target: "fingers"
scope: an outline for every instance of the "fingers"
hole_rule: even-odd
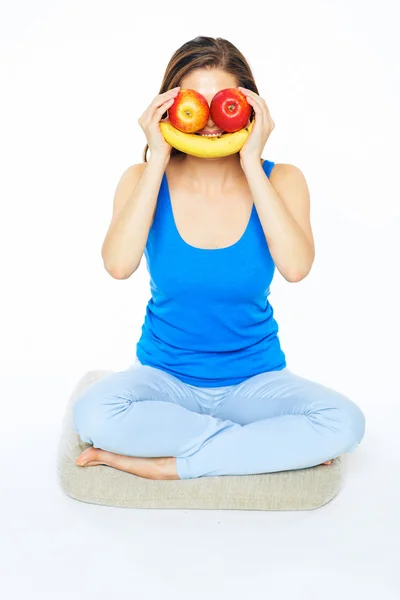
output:
[[[163,93],[156,96],[150,105],[150,107],[152,107],[155,109],[168,100],[172,97],[174,97],[178,94],[180,87],[180,86],[175,87],[177,88],[173,88]]]
[[[150,122],[159,108],[163,108],[161,115],[166,111],[164,105],[172,99],[174,99],[179,92],[180,86],[176,86],[178,87],[174,88],[156,96],[138,120],[139,123],[141,124]],[[172,103],[170,101],[170,106]]]
[[[156,110],[153,116],[152,122],[158,122],[160,121],[163,114],[167,112],[167,111],[173,104],[175,100],[175,98],[170,98],[170,99],[165,102],[165,103],[161,105],[161,107]]]
[[[178,87],[158,95],[157,95],[138,120],[139,125],[144,131],[151,154],[159,154],[166,157],[170,152],[172,147],[165,140],[160,129],[160,121],[162,117],[168,110],[172,106],[179,91],[179,85]]]
[[[270,128],[273,130],[275,128],[275,124],[271,117],[270,112],[265,99],[261,97],[257,94],[251,90],[239,86],[238,89],[245,95],[247,100],[252,107],[255,112],[259,117],[259,119],[266,122],[270,124]]]
[[[238,89],[245,95],[248,100],[248,96],[249,97],[258,102],[266,109],[269,114],[269,110],[267,105],[265,99],[261,97],[257,94],[251,90],[247,89],[248,88],[239,87]]]
[[[150,141],[150,137],[152,138],[159,135],[159,130],[158,125],[161,119],[163,114],[166,113],[175,100],[175,98],[169,98],[154,111],[152,118],[150,117],[151,113],[148,111],[146,116],[143,115],[138,121],[140,125],[144,131],[149,143]]]

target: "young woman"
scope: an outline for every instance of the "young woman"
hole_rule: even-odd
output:
[[[76,460],[77,466],[107,465],[148,479],[185,479],[206,476],[265,473],[327,465],[340,454],[354,451],[365,434],[365,418],[359,407],[343,394],[293,373],[287,366],[271,304],[268,300],[275,267],[289,283],[305,279],[314,261],[314,244],[310,221],[310,197],[304,176],[296,166],[263,160],[261,154],[274,125],[265,100],[259,96],[249,65],[237,48],[222,38],[197,37],[177,50],[167,66],[161,90],[138,120],[149,142],[144,151],[144,163],[132,165],[123,173],[115,192],[113,217],[101,250],[106,270],[115,278],[126,279],[137,270],[144,252],[150,276],[151,293],[134,363],[128,369],[110,374],[88,387],[74,404],[74,429],[90,445]],[[162,135],[159,124],[174,101],[179,89],[195,89],[210,102],[219,89],[239,87],[251,105],[255,123],[240,152],[219,158],[200,158],[171,148]],[[210,117],[201,134],[220,131]]]

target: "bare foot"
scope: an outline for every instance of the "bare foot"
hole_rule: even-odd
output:
[[[325,465],[328,465],[332,463],[332,459],[327,461],[326,461],[321,464]]]
[[[102,450],[91,446],[82,452],[80,456],[75,460],[75,464],[79,466],[90,466],[102,464],[106,464],[101,461],[101,454]]]
[[[106,465],[135,475],[150,479],[180,479],[177,473],[176,466],[176,459],[173,457],[134,457],[110,452],[99,448],[89,447],[75,460],[75,464],[82,467],[98,465]]]

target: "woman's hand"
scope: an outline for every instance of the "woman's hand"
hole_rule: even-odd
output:
[[[170,155],[172,147],[165,140],[160,129],[159,123],[163,114],[172,106],[181,86],[174,88],[156,96],[138,120],[138,122],[145,134],[150,151],[152,157],[159,156],[165,161]],[[164,121],[169,121],[168,117]]]
[[[241,87],[237,88],[245,95],[247,100],[254,110],[255,116],[253,126],[248,138],[239,153],[241,161],[251,159],[260,160],[265,144],[269,137],[275,126],[266,103],[264,99],[251,90]]]

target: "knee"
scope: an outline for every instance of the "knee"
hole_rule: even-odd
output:
[[[81,439],[90,443],[93,441],[87,439],[87,432],[92,428],[88,427],[88,422],[92,412],[90,409],[90,397],[86,389],[84,392],[77,396],[73,405],[72,414],[73,428],[76,433],[80,435]]]
[[[89,388],[77,397],[73,406],[72,414],[74,431],[79,434],[82,441],[95,445],[93,438],[98,438],[98,434],[104,429],[106,418],[105,410],[106,402],[100,395]]]
[[[352,452],[358,445],[364,436],[365,432],[365,418],[364,414],[357,404],[346,396],[331,389],[328,396],[314,405],[315,410],[318,415],[317,419],[323,427],[328,429],[332,433],[337,445],[336,453],[340,454],[344,452]]]
[[[365,416],[363,412],[358,405],[353,402],[353,401],[349,399],[350,406],[349,411],[349,419],[351,427],[354,432],[356,439],[360,440],[364,437],[365,431],[365,425],[366,421]]]
[[[351,452],[356,448],[363,438],[365,434],[365,427],[366,421],[365,416],[360,407],[349,398],[345,397],[344,404],[340,406],[341,419],[340,417],[342,431],[345,438],[346,448],[345,452]]]

